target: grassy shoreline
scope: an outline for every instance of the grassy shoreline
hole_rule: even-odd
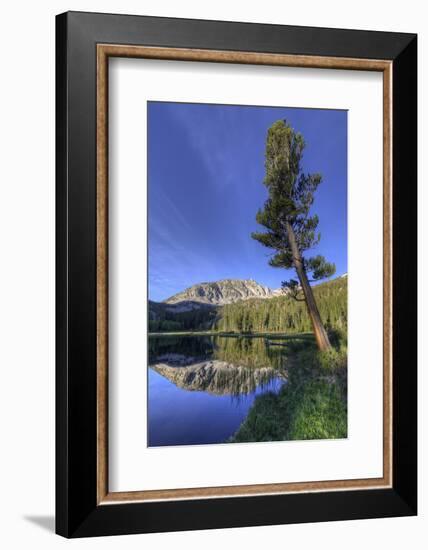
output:
[[[288,370],[288,381],[278,394],[268,393],[257,397],[245,420],[228,442],[242,442],[331,439],[342,439],[347,437],[347,355],[346,344],[341,340],[334,349],[328,352],[320,352],[314,348],[310,349],[295,350],[291,366]]]
[[[333,331],[329,332],[333,349],[326,352],[318,351],[313,333],[258,332],[244,333],[216,331],[149,332],[149,337],[154,339],[158,337],[167,338],[200,336],[234,338],[263,338],[271,340],[287,340],[287,344],[281,347],[260,344],[266,354],[277,356],[278,363],[277,368],[286,370],[288,380],[277,394],[268,393],[258,396],[243,422],[235,433],[227,442],[244,442],[329,439],[341,439],[347,437],[347,355],[346,332]],[[228,359],[232,362],[237,358],[234,356]]]

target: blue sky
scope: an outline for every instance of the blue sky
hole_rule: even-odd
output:
[[[148,102],[148,119],[149,296],[151,300],[161,301],[193,284],[229,278],[253,279],[272,288],[279,288],[282,281],[294,276],[292,271],[269,267],[268,262],[271,251],[252,239],[251,232],[262,229],[255,221],[256,213],[267,198],[267,190],[263,184],[265,141],[268,127],[278,119],[285,119],[304,136],[306,143],[303,161],[304,172],[320,172],[324,178],[316,193],[313,210],[320,218],[321,242],[312,253],[325,255],[327,260],[336,263],[337,275],[347,272],[347,111],[308,109]]]

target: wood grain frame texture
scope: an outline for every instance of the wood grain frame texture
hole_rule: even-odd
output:
[[[391,488],[393,480],[393,413],[392,348],[393,344],[392,317],[392,137],[393,98],[392,61],[354,58],[260,53],[251,52],[162,47],[134,46],[115,44],[97,44],[97,190],[96,194],[97,214],[97,291],[97,344],[97,505],[138,502],[261,495],[367,489]],[[383,304],[383,474],[381,478],[250,485],[123,492],[109,492],[108,483],[108,61],[110,57],[122,57],[258,65],[375,71],[383,73]]]

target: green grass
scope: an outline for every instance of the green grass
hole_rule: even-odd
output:
[[[216,331],[188,331],[161,333],[150,333],[149,337],[164,336],[168,337],[181,336],[217,336],[232,337],[222,349],[222,360],[232,361],[248,353],[248,346],[251,342],[244,343],[248,339],[266,337],[270,340],[286,340],[286,346],[266,346],[262,340],[253,343],[253,352],[261,354],[261,360],[264,365],[267,359],[264,354],[269,354],[270,359],[282,369],[285,364],[288,377],[288,381],[278,394],[268,393],[258,397],[246,418],[229,442],[244,442],[294,440],[338,439],[347,437],[347,354],[346,331],[337,329],[328,331],[333,348],[326,352],[318,352],[313,333],[286,334],[282,332],[269,332],[246,334]],[[246,348],[240,351],[240,345]]]
[[[347,364],[346,344],[340,335],[335,348],[328,352],[321,353],[312,345],[305,343],[297,344],[289,356],[288,381],[278,394],[269,393],[258,397],[246,418],[229,442],[244,442],[294,440],[338,439],[347,437]]]

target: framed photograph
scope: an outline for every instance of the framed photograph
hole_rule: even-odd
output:
[[[57,221],[56,522],[58,535],[74,537],[415,515],[417,510],[416,325],[416,99],[417,37],[409,34],[70,12],[57,16]]]

